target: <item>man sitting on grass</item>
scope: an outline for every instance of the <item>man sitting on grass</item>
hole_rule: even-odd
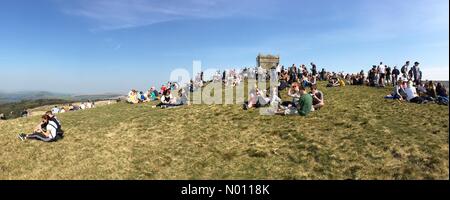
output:
[[[17,136],[23,141],[29,139],[33,139],[40,140],[46,142],[51,142],[56,140],[57,135],[59,131],[58,125],[54,122],[56,121],[51,120],[51,117],[46,114],[42,116],[42,122],[38,128],[31,134],[27,135],[22,133]],[[44,127],[46,128],[44,130],[43,126]]]
[[[299,91],[300,89],[301,98],[300,96],[298,111],[299,115],[303,116],[307,116],[313,109],[312,105],[313,101],[313,99],[311,95],[307,93],[304,87],[300,86]]]

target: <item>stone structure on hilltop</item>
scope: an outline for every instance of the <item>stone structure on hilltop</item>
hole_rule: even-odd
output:
[[[259,54],[256,59],[257,65],[256,65],[257,67],[261,66],[262,68],[267,69],[267,70],[272,68],[278,66],[280,62],[280,58],[277,54],[277,56],[268,54],[269,55]]]

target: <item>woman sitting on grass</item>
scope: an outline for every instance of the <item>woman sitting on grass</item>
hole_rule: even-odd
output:
[[[282,103],[282,106],[287,107],[292,107],[297,108],[299,100],[301,95],[300,94],[299,87],[300,87],[299,83],[293,83],[291,87],[288,91],[288,96],[291,97],[292,97],[292,101],[286,101]]]
[[[437,98],[437,93],[435,83],[434,85],[433,81],[429,81],[425,87],[426,91],[426,95],[432,98],[433,100]]]
[[[171,93],[171,90],[167,89],[163,91],[160,102],[158,105],[152,107],[160,107],[164,108],[173,103],[173,104],[175,103],[175,99],[173,97]]]
[[[389,95],[384,98],[388,99],[392,99],[401,100],[401,101],[407,98],[407,97],[403,83],[403,80],[400,79],[394,87],[394,88],[393,92]]]
[[[138,95],[136,89],[135,91],[134,89],[130,91],[128,95],[127,102],[132,104],[136,104],[139,103]]]
[[[165,92],[161,98],[161,103],[160,103],[157,105],[153,106],[153,108],[158,107],[165,108],[169,108],[176,107],[184,105],[188,105],[188,98],[186,93],[184,89],[180,89],[178,92],[178,97],[173,97],[171,93],[171,90],[166,90]]]
[[[54,122],[56,121],[51,120],[51,117],[46,114],[45,114],[40,118],[42,118],[42,122],[41,123],[33,132],[33,133],[28,135],[23,133],[18,135],[19,139],[23,141],[29,139],[33,139],[42,141],[47,142],[51,142],[56,140],[58,133],[59,131],[60,133],[60,128],[58,128],[58,125]]]

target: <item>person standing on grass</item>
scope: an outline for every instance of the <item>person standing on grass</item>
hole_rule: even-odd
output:
[[[325,75],[326,73],[324,68],[323,67],[321,71],[320,72],[320,76],[319,74],[320,80],[320,81],[324,81],[325,79]]]
[[[51,118],[46,114],[41,117],[42,121],[40,129],[36,130],[31,134],[28,135],[23,133],[18,135],[19,139],[23,140],[21,141],[32,139],[38,140],[46,142],[50,142],[55,141],[59,130],[58,131],[58,126],[55,122],[50,120]],[[45,126],[45,131],[42,127]]]
[[[385,87],[385,71],[386,67],[381,61],[379,67],[378,65],[379,79],[379,86],[381,87]]]
[[[402,66],[401,71],[403,78],[407,78],[408,76],[408,74],[407,74],[410,63],[410,61],[406,61],[405,65]]]
[[[386,71],[385,69],[386,75],[386,84],[390,85],[391,83],[392,78],[391,75],[391,71],[392,73],[391,68],[392,67],[386,66]]]
[[[374,86],[377,87],[379,86],[379,67],[376,67],[375,65],[374,76]]]
[[[394,66],[394,68],[392,72],[392,82],[394,87],[398,82],[398,77],[399,79],[400,72],[397,68],[397,66]]]
[[[412,70],[412,74],[411,78],[413,78],[415,85],[419,85],[421,81],[420,73],[419,64],[420,64],[419,62],[415,62],[414,65],[411,70]]]

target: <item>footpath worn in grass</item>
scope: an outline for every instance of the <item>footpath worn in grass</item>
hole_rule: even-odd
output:
[[[83,111],[61,114],[57,117],[62,121],[67,136],[57,143],[45,143],[37,141],[22,142],[15,137],[17,133],[31,131],[34,125],[39,121],[38,117],[0,122],[0,132],[2,136],[0,143],[0,179],[284,179],[449,179],[449,146],[448,107],[433,104],[425,105],[412,104],[382,99],[390,90],[355,86],[348,86],[344,88],[319,88],[325,93],[326,107],[313,113],[306,118],[298,116],[261,116],[257,110],[243,111],[240,105],[196,105],[172,109],[151,108],[152,104],[131,105],[123,103]]]

